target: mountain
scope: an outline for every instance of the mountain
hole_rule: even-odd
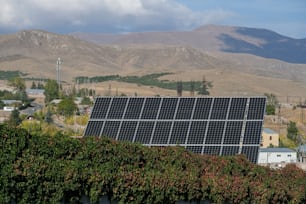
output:
[[[260,51],[260,49],[269,50],[268,43],[275,44],[274,49],[282,43],[289,43],[283,51],[290,53],[282,57],[298,60],[300,55],[295,54],[294,47],[302,53],[305,46],[304,40],[291,39],[266,30],[219,26],[205,26],[189,32],[161,32],[135,33],[120,35],[106,35],[82,33],[75,33],[71,35],[62,35],[40,30],[26,30],[13,34],[0,35],[0,70],[17,70],[27,74],[27,77],[42,78],[56,78],[56,62],[59,56],[63,62],[61,66],[61,80],[71,83],[76,76],[98,76],[119,74],[120,75],[142,75],[151,73],[170,72],[174,74],[163,76],[161,80],[201,81],[205,75],[206,80],[213,81],[212,95],[254,95],[266,93],[274,93],[278,95],[287,95],[304,96],[306,84],[306,64],[290,63],[272,56],[274,58],[267,58],[260,55],[267,55],[268,51]],[[151,95],[163,94],[170,95],[175,93],[149,87],[132,86],[128,84],[120,84],[115,85],[135,95],[135,90],[145,90],[142,94]],[[95,85],[105,91],[110,84]],[[284,55],[281,50],[271,54],[280,56]]]
[[[289,63],[306,64],[306,39],[293,39],[265,29],[238,27],[222,26],[208,25],[196,29],[192,31],[180,32],[157,32],[135,33],[116,35],[94,34],[76,33],[72,35],[84,40],[102,44],[156,44],[177,45],[190,46],[198,49],[204,52],[218,51],[230,53],[237,53],[250,54],[262,57],[281,60]]]
[[[211,69],[220,65],[221,61],[194,48],[185,46],[119,46],[111,45],[103,46],[92,43],[70,36],[57,34],[39,30],[29,30],[19,32],[15,34],[0,36],[0,70],[18,70],[27,73],[33,77],[49,77],[55,74],[56,60],[60,57],[63,61],[61,73],[62,80],[71,80],[77,76],[92,76],[112,74],[138,74],[152,72],[177,71],[189,69]]]

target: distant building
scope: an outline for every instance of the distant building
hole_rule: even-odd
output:
[[[299,146],[297,150],[298,151],[299,161],[305,163],[306,163],[306,144]]]
[[[269,165],[277,164],[281,164],[296,163],[297,161],[297,152],[288,148],[260,148],[259,153],[258,164]]]
[[[261,147],[263,148],[274,147],[278,147],[279,145],[279,134],[273,130],[269,128],[263,128],[262,135],[262,140]]]
[[[44,91],[46,90],[42,89],[26,89],[26,93],[30,96],[42,96],[40,97],[44,96]]]
[[[12,106],[16,104],[22,104],[22,101],[20,100],[2,100],[2,101],[5,105]]]

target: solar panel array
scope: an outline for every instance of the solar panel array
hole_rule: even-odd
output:
[[[266,100],[265,97],[193,97],[105,97],[100,97],[96,99],[90,119],[86,128],[84,136],[106,136],[118,140],[123,140],[141,143],[148,146],[169,146],[180,145],[191,151],[202,154],[225,155],[245,154],[251,162],[256,163],[260,144]]]

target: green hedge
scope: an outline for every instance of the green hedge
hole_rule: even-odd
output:
[[[193,154],[180,147],[154,148],[145,147],[139,144],[133,144],[125,142],[118,142],[103,138],[90,137],[82,139],[73,139],[61,134],[52,137],[48,135],[29,135],[24,129],[15,129],[2,125],[0,129],[1,138],[0,149],[0,203],[10,203],[13,199],[18,203],[58,203],[62,201],[73,203],[78,203],[83,195],[90,197],[92,203],[96,203],[104,194],[113,200],[117,200],[123,203],[174,203],[179,200],[191,201],[198,200],[208,200],[215,203],[306,203],[306,173],[293,165],[288,165],[281,170],[273,170],[250,163],[244,156],[223,157]]]

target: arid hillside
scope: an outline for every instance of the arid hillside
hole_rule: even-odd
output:
[[[305,90],[306,82],[306,64],[302,61],[291,63],[287,60],[277,56],[261,56],[257,53],[248,52],[250,45],[264,48],[268,44],[274,42],[272,51],[268,45],[264,52],[271,53],[284,53],[283,44],[286,40],[287,50],[294,56],[304,52],[305,41],[286,38],[270,31],[258,29],[245,29],[233,27],[208,26],[200,28],[190,32],[158,32],[129,34],[117,36],[111,35],[86,34],[62,35],[39,30],[25,30],[14,34],[0,35],[0,70],[9,71],[17,70],[25,73],[27,78],[56,78],[56,60],[60,57],[63,62],[61,66],[61,81],[72,84],[76,76],[86,76],[91,77],[95,76],[118,75],[122,76],[133,75],[139,76],[154,73],[168,72],[173,73],[160,78],[160,80],[181,81],[201,81],[204,77],[214,84],[210,94],[219,95],[261,95],[265,93],[273,93],[279,96],[299,96],[306,98]],[[133,84],[129,84],[116,82],[112,87],[128,94],[133,94],[137,92],[144,95],[176,95],[175,91],[158,89],[159,94],[153,91],[156,87],[146,87]],[[230,51],[224,40],[220,39],[219,35],[228,35],[243,42],[247,42],[247,46],[242,50],[244,43],[235,44],[240,48]],[[96,89],[103,90],[108,88],[113,82],[105,82],[94,85]]]

